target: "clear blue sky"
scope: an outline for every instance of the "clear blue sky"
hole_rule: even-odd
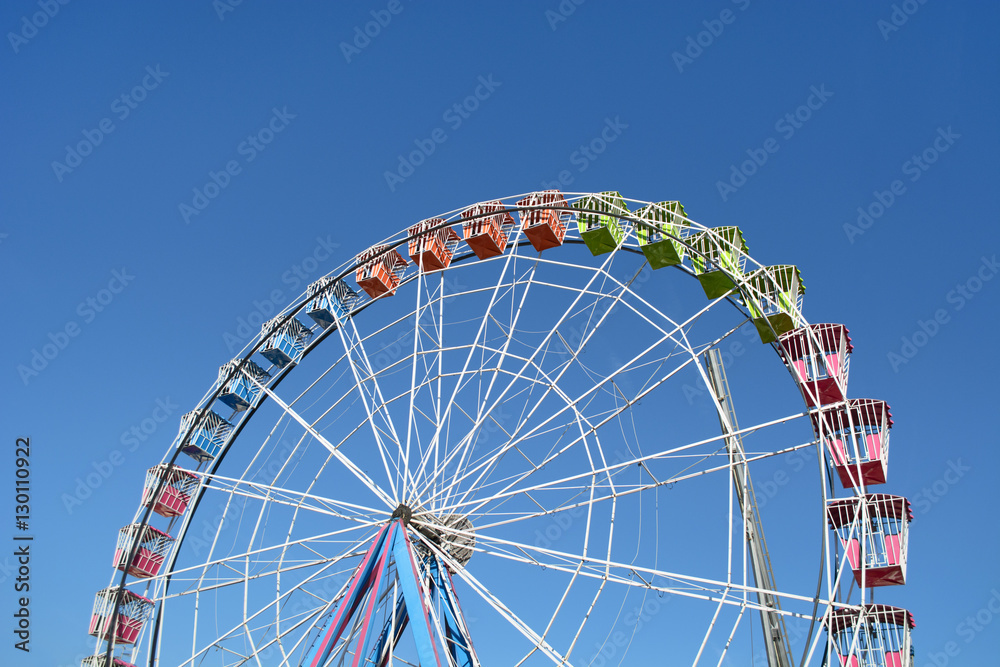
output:
[[[20,665],[69,665],[90,646],[85,628],[94,592],[106,583],[115,532],[135,511],[142,474],[170,446],[180,414],[194,405],[232,355],[241,322],[274,298],[282,307],[308,283],[373,243],[423,218],[471,203],[549,186],[574,191],[618,190],[638,200],[680,199],[692,217],[707,226],[740,225],[758,261],[798,264],[807,283],[806,318],[848,324],[855,342],[850,394],[888,400],[895,416],[890,492],[908,496],[914,504],[908,585],[876,597],[915,612],[918,666],[951,647],[953,664],[993,664],[1000,649],[1000,616],[984,612],[1000,587],[995,471],[1000,463],[995,422],[1000,238],[995,207],[1000,141],[998,7],[986,2],[849,2],[781,5],[750,0],[685,3],[542,2],[236,3],[231,0],[141,4],[16,0],[0,7],[3,160],[0,164],[0,269],[4,281],[3,454],[0,458],[0,488],[12,489],[15,437],[32,437],[33,650],[29,657],[12,649],[13,578],[0,570],[0,663]],[[79,504],[66,504],[81,479],[111,465],[111,474]],[[12,492],[0,513],[2,553],[14,542]],[[374,13],[392,18],[373,38],[354,41]],[[153,434],[125,442],[122,434],[146,421]],[[978,613],[993,624],[971,633],[961,624]],[[48,343],[61,348],[46,361],[32,360]]]

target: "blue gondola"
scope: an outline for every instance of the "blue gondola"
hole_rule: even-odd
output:
[[[308,328],[297,319],[292,317],[278,327],[279,318],[272,319],[263,325],[262,330],[267,339],[260,351],[261,355],[280,368],[298,362],[312,333]]]
[[[220,368],[218,381],[222,387],[222,391],[219,396],[220,401],[235,411],[244,411],[253,405],[261,391],[257,383],[264,384],[271,377],[266,371],[250,360],[235,359]]]
[[[202,411],[196,410],[185,414],[181,419],[181,428],[176,443],[180,444],[190,428],[191,432],[182,448],[183,452],[200,463],[206,461],[214,459],[220,451],[232,427],[230,423],[214,412],[208,411],[204,414],[204,418],[198,419]]]
[[[307,293],[311,300],[306,313],[324,330],[349,316],[351,309],[358,298],[358,293],[351,288],[343,280],[336,280],[328,276],[319,279],[308,286]]]

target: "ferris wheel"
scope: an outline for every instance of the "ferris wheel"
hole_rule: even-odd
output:
[[[455,665],[618,665],[655,657],[660,664],[726,664],[911,666],[910,613],[872,600],[870,588],[905,583],[909,503],[902,497],[867,492],[868,486],[886,482],[891,416],[883,400],[847,398],[851,340],[842,324],[808,324],[801,313],[804,287],[795,265],[761,265],[750,257],[741,228],[700,226],[677,201],[639,202],[612,192],[572,194],[551,190],[482,202],[415,223],[324,277],[270,321],[236,358],[226,363],[143,484],[137,512],[118,535],[110,584],[97,593],[89,628],[97,647],[84,666],[173,665]]]

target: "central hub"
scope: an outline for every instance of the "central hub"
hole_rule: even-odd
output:
[[[419,521],[420,525],[418,529],[420,533],[461,567],[465,566],[472,557],[476,540],[474,534],[472,521],[467,517],[457,514],[446,514],[438,516],[421,514]]]
[[[401,519],[405,525],[408,525],[412,517],[412,511],[410,507],[402,503],[394,510],[391,519]]]

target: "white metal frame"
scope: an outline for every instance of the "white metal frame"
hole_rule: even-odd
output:
[[[218,508],[219,522],[198,565],[184,564],[179,554],[184,537],[202,535],[202,512],[188,511],[168,526],[178,539],[159,577],[132,583],[157,604],[160,625],[146,626],[131,658],[148,659],[154,642],[162,649],[175,600],[195,599],[188,664],[200,664],[215,651],[262,666],[261,652],[277,649],[280,661],[293,661],[303,647],[308,629],[339,599],[340,588],[307,609],[296,610],[292,601],[311,595],[313,585],[343,577],[394,504],[405,501],[419,507],[413,521],[475,540],[473,560],[489,558],[570,575],[546,627],[534,626],[468,568],[455,564],[455,576],[530,645],[518,665],[537,653],[557,664],[576,664],[587,659],[580,646],[590,615],[610,588],[641,590],[715,602],[717,609],[693,659],[698,664],[724,606],[738,609],[725,645],[727,651],[747,611],[757,610],[756,590],[748,581],[745,532],[732,529],[744,519],[733,513],[731,468],[806,448],[818,451],[815,440],[754,453],[739,461],[697,454],[713,444],[720,448],[725,435],[645,450],[611,462],[609,445],[602,444],[606,428],[623,422],[636,404],[691,367],[709,384],[698,356],[733,333],[737,327],[712,340],[689,340],[689,332],[703,315],[726,301],[738,306],[738,292],[755,293],[745,276],[761,266],[748,256],[746,274],[734,277],[740,288],[681,321],[674,321],[629,280],[617,278],[611,268],[619,254],[639,251],[634,220],[623,215],[624,239],[617,250],[587,262],[564,260],[558,248],[534,254],[516,225],[504,254],[479,262],[499,264],[493,288],[448,287],[451,271],[477,261],[462,241],[450,269],[429,274],[407,265],[394,304],[376,304],[360,289],[347,318],[324,330],[316,326],[300,361],[330,336],[340,351],[310,386],[296,395],[280,394],[276,387],[292,368],[271,368],[254,405],[234,416],[224,453],[265,398],[279,406],[282,416],[259,446],[241,477],[218,475],[214,461],[199,465],[200,486],[196,495],[203,505]],[[630,499],[710,474],[725,480],[730,495],[728,571],[720,578],[701,577],[614,558],[617,510]],[[582,353],[616,307],[626,310],[657,337],[609,372],[594,372],[588,387],[567,386],[561,381],[589,369]],[[815,620],[865,601],[843,603],[824,518],[812,534],[823,542],[827,572],[825,594],[766,591],[787,602],[784,615]],[[490,531],[546,517],[579,516],[585,531],[580,550],[568,551],[505,538]],[[528,294],[543,290],[571,292],[572,298],[550,330],[525,351],[514,332],[529,329]],[[473,297],[489,299],[472,342],[462,345],[445,344],[449,302]],[[245,590],[241,619],[206,638],[199,616],[208,613],[217,591],[235,588]],[[252,545],[267,534],[270,509],[290,509],[286,538],[255,548],[226,552],[226,520],[239,521]],[[374,364],[370,349],[381,335],[411,318],[415,322],[409,350],[387,365]],[[283,488],[278,482],[310,447],[318,444],[329,453],[306,489]],[[318,484],[329,466],[346,472],[371,493],[368,499],[340,499]],[[362,327],[355,316],[368,308],[395,308],[408,288],[416,300],[391,323],[373,330]],[[382,466],[377,473],[361,469],[344,444],[361,431],[369,434]],[[325,398],[330,405],[317,416],[310,390],[339,375],[352,385],[352,392]],[[295,534],[296,522],[317,516],[346,522],[343,528],[302,538]],[[533,462],[522,450],[558,429],[574,431],[554,449]],[[588,458],[587,468],[532,483],[539,470],[556,468],[580,451]],[[329,442],[322,430],[330,415],[353,415],[355,424],[345,438]],[[661,464],[697,455],[697,468],[659,479],[652,474]],[[614,383],[617,376],[649,369],[646,384],[629,395]],[[307,323],[308,292],[275,317],[274,323],[294,317]],[[472,533],[434,523],[434,515],[468,515],[475,526]],[[568,603],[578,582],[598,581],[592,597],[577,610]],[[270,480],[256,481],[251,472],[278,451],[284,456]],[[501,445],[478,452],[475,435],[495,426],[503,435]],[[584,272],[590,277],[574,287],[548,280],[551,270]],[[578,614],[570,641],[554,642],[557,618]],[[409,372],[409,392],[390,394],[383,387],[392,373]],[[808,416],[803,411],[740,429],[742,435]],[[252,609],[250,589],[266,581],[276,592]],[[531,463],[519,474],[499,473],[506,460],[519,455]],[[474,388],[485,393],[473,413],[457,397]],[[495,418],[509,403],[523,407],[513,426]],[[549,493],[577,491],[573,498],[548,507],[538,500]],[[225,378],[220,378],[198,404],[207,414]],[[295,422],[302,434],[280,451],[282,431]],[[505,504],[528,498],[539,510],[506,512]],[[624,472],[638,467],[647,470],[647,481],[626,484]],[[404,248],[409,239],[404,233],[379,243],[387,250]],[[235,360],[253,357],[267,335],[253,339]],[[350,262],[323,279],[352,277],[359,264]],[[604,393],[614,393],[615,408],[591,413]],[[824,639],[816,632],[801,663],[807,665]],[[255,517],[243,517],[240,503],[253,501],[263,507]],[[285,589],[274,583],[299,571],[310,573]],[[439,216],[447,226],[464,222],[460,209]],[[688,224],[678,242],[707,228],[684,217]],[[565,327],[584,319],[577,341],[567,340]],[[456,439],[447,430],[464,418],[467,435]],[[820,465],[821,506],[826,507],[826,467]],[[464,355],[460,370],[445,369],[445,358]],[[549,401],[562,406],[542,416],[533,410]],[[484,335],[488,329],[509,331],[500,343]],[[575,224],[568,225],[566,243],[579,242]],[[525,194],[501,199],[510,211]],[[565,351],[559,364],[550,361],[557,344]],[[790,314],[803,327],[800,300]],[[406,424],[397,423],[393,416],[405,404]],[[568,206],[590,193],[565,194]],[[690,250],[679,270],[691,274]],[[490,382],[474,384],[489,368]],[[648,203],[624,199],[632,209]]]

